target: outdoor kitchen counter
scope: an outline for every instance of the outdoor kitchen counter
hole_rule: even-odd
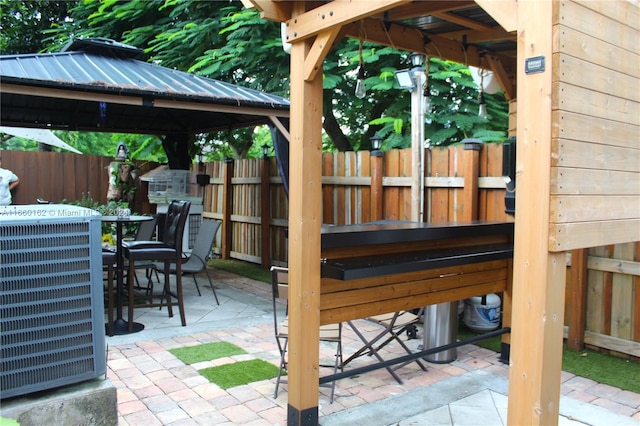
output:
[[[462,223],[446,223],[434,224],[392,221],[381,221],[369,224],[324,227],[322,231],[322,264],[321,269],[323,277],[346,280],[438,268],[512,257],[513,249],[512,239],[514,223],[477,221]]]
[[[511,287],[510,265],[513,254],[513,223],[480,221],[432,224],[394,221],[382,221],[358,225],[323,226],[321,238],[321,324],[345,321],[390,312],[405,310],[492,293],[500,293]]]

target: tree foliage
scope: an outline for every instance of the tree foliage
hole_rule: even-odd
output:
[[[261,19],[257,10],[245,9],[239,1],[135,0],[84,0],[73,2],[9,2],[24,5],[35,3],[34,8],[45,7],[50,3],[64,3],[69,6],[68,19],[57,18],[44,32],[49,50],[58,50],[74,37],[106,37],[144,49],[150,61],[163,66],[173,68],[283,96],[289,97],[289,58],[282,47],[279,24]],[[394,71],[408,67],[408,53],[353,39],[342,39],[329,53],[324,64],[323,84],[324,90],[324,149],[350,150],[369,149],[371,137],[377,132],[383,137],[383,150],[410,146],[410,95],[395,82]],[[425,134],[431,145],[446,145],[458,142],[467,137],[476,137],[484,140],[499,141],[505,139],[508,122],[508,107],[502,95],[486,95],[490,121],[478,118],[478,90],[466,66],[434,57],[429,61],[429,89],[433,107],[427,116]],[[261,153],[255,135],[266,133],[249,130],[192,136],[188,154],[192,157],[203,148],[210,157],[228,156],[232,153],[239,157]],[[360,58],[365,62],[367,95],[361,100],[354,93]],[[163,145],[157,138],[154,142],[146,139],[146,148],[131,147],[133,152],[151,152]]]
[[[0,0],[0,50],[1,54],[35,53],[45,51],[47,47],[47,40],[42,36],[43,32],[56,27],[64,22],[68,16],[67,10],[69,5],[67,1],[33,0],[29,1]]]

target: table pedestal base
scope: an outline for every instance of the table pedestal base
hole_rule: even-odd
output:
[[[144,329],[144,324],[134,322],[132,331],[129,331],[129,322],[122,319],[118,319],[114,321],[113,328],[113,335],[124,335],[139,332]],[[105,326],[106,328],[108,333],[108,326]]]

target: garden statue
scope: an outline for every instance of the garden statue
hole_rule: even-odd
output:
[[[108,169],[109,177],[109,186],[107,196],[107,201],[114,201],[126,203],[130,206],[133,201],[134,196],[137,189],[135,185],[135,165],[129,159],[128,147],[122,142],[117,145],[115,161],[110,164]]]

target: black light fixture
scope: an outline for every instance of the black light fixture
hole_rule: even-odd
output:
[[[269,155],[270,146],[266,143],[262,145],[262,148],[263,158],[266,159],[270,156]]]
[[[376,132],[370,139],[372,149],[371,154],[371,155],[376,156],[381,156],[382,154],[380,150],[381,147],[382,137]]]
[[[409,56],[412,65],[414,68],[423,66],[425,62],[425,56],[422,54],[415,52],[414,52]]]
[[[396,81],[400,87],[406,89],[410,92],[412,92],[421,85],[420,79],[423,73],[424,73],[423,66],[425,62],[425,56],[422,54],[414,52],[409,57],[412,67],[411,69],[397,70],[395,73]]]

